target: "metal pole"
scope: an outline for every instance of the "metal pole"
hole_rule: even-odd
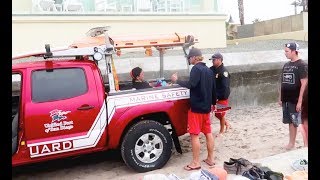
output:
[[[114,75],[113,77],[111,62],[111,57],[109,56],[105,56],[106,58],[106,74],[108,78],[109,85],[110,91],[110,93],[112,93],[116,91],[115,84]]]
[[[190,73],[190,62],[188,58],[187,57],[186,47],[183,47],[183,49],[185,56],[187,65],[188,73]]]
[[[164,68],[164,48],[159,48],[160,62],[160,78],[164,78],[164,70],[163,72]]]

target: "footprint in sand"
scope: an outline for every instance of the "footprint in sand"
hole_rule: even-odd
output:
[[[250,147],[247,145],[245,145],[240,147],[243,149],[248,149]]]

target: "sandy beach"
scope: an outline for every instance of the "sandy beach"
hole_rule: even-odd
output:
[[[258,159],[281,153],[286,152],[284,148],[288,141],[288,125],[282,124],[282,111],[280,106],[276,103],[263,106],[253,106],[239,107],[231,109],[226,117],[229,120],[232,127],[224,136],[215,139],[215,159],[217,166],[221,167],[224,161],[228,161],[230,157],[237,158],[245,158],[249,160]],[[12,179],[69,179],[114,179],[133,180],[142,178],[145,174],[155,174],[159,173],[167,175],[173,173],[181,178],[186,178],[192,173],[183,169],[191,160],[192,154],[189,133],[179,137],[183,152],[183,154],[179,154],[174,150],[171,158],[167,164],[161,169],[145,173],[137,173],[127,167],[121,159],[120,153],[116,152],[106,152],[84,156],[73,159],[67,159],[32,165],[13,169]],[[205,137],[201,134],[201,158],[205,160],[206,154]],[[296,149],[303,148],[302,134],[298,131],[296,143]],[[212,118],[212,123],[213,133],[217,134],[219,130],[219,122],[216,118]],[[209,168],[206,164],[202,162],[202,168]]]

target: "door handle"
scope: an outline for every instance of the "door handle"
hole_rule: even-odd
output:
[[[95,106],[87,105],[81,105],[83,106],[76,108],[79,110],[87,110],[95,108],[93,107]]]

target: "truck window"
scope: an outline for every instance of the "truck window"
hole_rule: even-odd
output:
[[[62,69],[54,69],[53,71],[39,70],[32,72],[32,102],[40,102],[53,101],[65,99],[74,97],[79,96],[86,93],[88,88],[87,87],[87,83],[84,70],[80,68],[66,68]]]

